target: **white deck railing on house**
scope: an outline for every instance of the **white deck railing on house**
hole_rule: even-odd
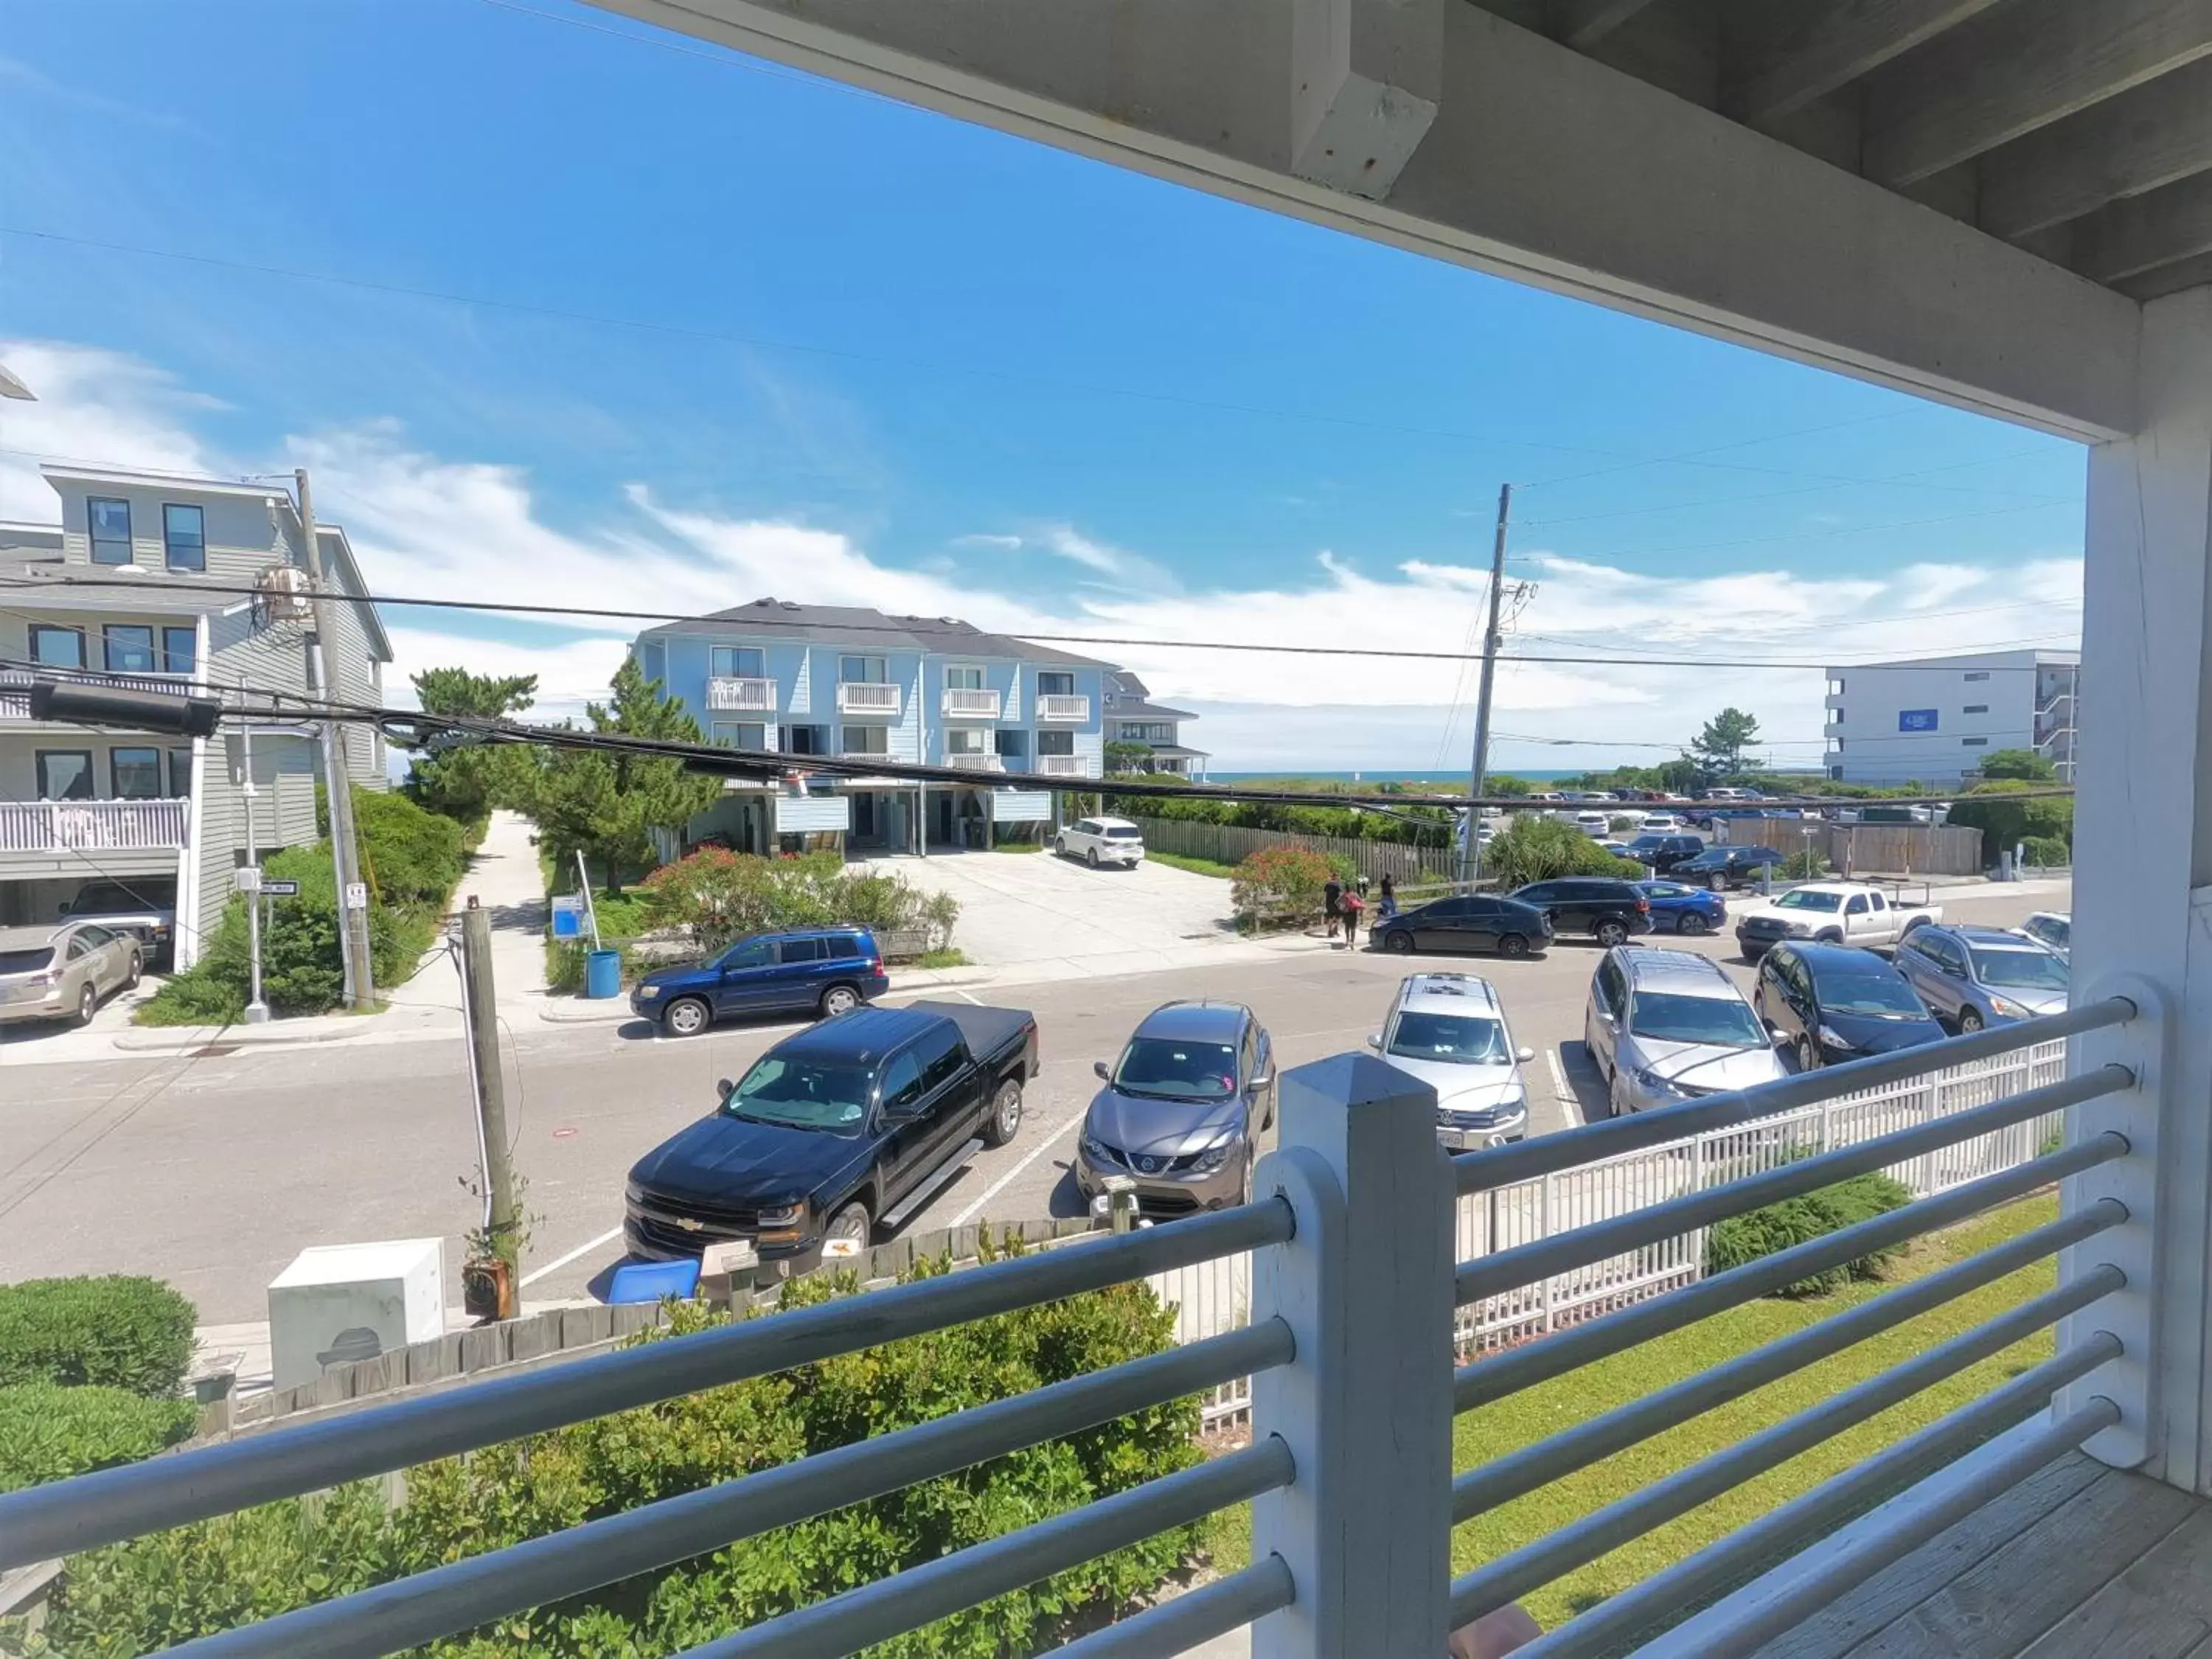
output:
[[[771,678],[747,677],[711,677],[707,682],[707,707],[712,712],[777,712],[777,682]]]
[[[2111,1197],[1455,1477],[1452,1419],[1669,1331],[2129,1154],[2127,1138],[2110,1128],[2039,1150],[2053,1115],[2139,1087],[2125,1066],[2055,1079],[2051,1042],[2136,1021],[2136,1005],[2118,997],[2048,1018],[1452,1158],[1436,1143],[1434,1091],[1365,1055],[1340,1055],[1283,1076],[1280,1139],[1246,1205],[534,1372],[0,1496],[0,1571],[1138,1278],[1173,1287],[1189,1341],[1160,1353],[496,1550],[193,1643],[196,1655],[385,1654],[571,1597],[1161,1402],[1252,1382],[1249,1447],[712,1640],[691,1655],[831,1656],[869,1647],[1234,1503],[1254,1500],[1253,1565],[1069,1644],[1079,1659],[1175,1654],[1249,1622],[1255,1659],[1440,1654],[1445,1632],[1636,1538],[2127,1285],[2103,1245],[2130,1214]],[[2051,1413],[2055,1395],[2124,1357],[2122,1339],[2101,1328],[2062,1340],[2055,1356],[1686,1560],[1545,1634],[1528,1659],[1606,1653],[1997,1432],[2049,1412],[2050,1422],[2002,1466],[2017,1480],[2121,1418],[2103,1395]],[[2061,1250],[2072,1252],[2058,1287],[1450,1581],[1449,1528]],[[1675,1289],[1647,1279],[1643,1255],[1730,1217],[1875,1170],[1902,1171],[1928,1194],[1900,1209]],[[1483,1312],[1540,1285],[1595,1284],[1567,1329],[1488,1352]],[[1869,1549],[1831,1569],[1807,1606],[1863,1580],[1885,1553]],[[1706,1650],[1741,1655],[1758,1629],[1722,1630]],[[1511,1243],[1504,1219],[1531,1206],[1546,1226]],[[1249,1265],[1222,1279],[1183,1278],[1219,1261]]]
[[[1096,775],[1095,763],[1087,757],[1078,755],[1042,755],[1036,757],[1034,770],[1045,776],[1088,777]]]
[[[1003,758],[996,753],[957,751],[947,754],[946,763],[956,769],[990,772],[1004,771]]]
[[[76,851],[180,849],[188,843],[191,802],[186,799],[0,802],[0,853],[50,854]]]
[[[0,720],[29,720],[28,691],[36,678],[65,679],[71,684],[148,691],[173,695],[190,690],[193,677],[185,674],[123,673],[69,669],[42,676],[26,669],[0,669]]]
[[[963,718],[995,720],[1000,717],[1002,709],[1002,693],[997,689],[947,687],[942,693],[942,714],[949,719]]]
[[[836,706],[840,713],[897,715],[901,708],[900,687],[894,684],[875,682],[840,682],[836,688]]]
[[[1036,718],[1044,721],[1086,721],[1090,716],[1091,700],[1086,694],[1043,694],[1036,697]]]

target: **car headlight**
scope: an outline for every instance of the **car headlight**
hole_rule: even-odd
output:
[[[647,999],[658,996],[661,992],[662,987],[648,983],[641,983],[636,988],[636,993],[639,997]]]
[[[1790,922],[1786,925],[1787,933],[1793,937],[1804,937],[1809,933],[1808,925],[1802,922]]]
[[[1671,1079],[1650,1069],[1640,1068],[1634,1071],[1633,1079],[1639,1086],[1653,1094],[1674,1097],[1681,1092]]]
[[[2007,998],[1992,994],[1990,1000],[1992,1012],[2003,1018],[2022,1019],[2033,1017],[2030,1011],[2023,1006]]]
[[[1191,1166],[1194,1173],[1208,1174],[1220,1169],[1228,1160],[1237,1144],[1237,1137],[1230,1136],[1205,1149],[1196,1155]]]
[[[1852,1048],[1854,1045],[1823,1023],[1818,1029],[1816,1035],[1820,1042],[1827,1047],[1847,1051]]]
[[[781,1206],[763,1206],[757,1212],[758,1222],[763,1228],[787,1228],[797,1224],[804,1216],[805,1207],[802,1202]]]
[[[1083,1153],[1095,1162],[1103,1163],[1109,1161],[1107,1149],[1103,1142],[1086,1127],[1080,1136],[1080,1145]]]

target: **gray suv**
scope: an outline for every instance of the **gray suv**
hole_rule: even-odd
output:
[[[1088,1201],[1104,1191],[1109,1177],[1132,1181],[1140,1212],[1160,1218],[1235,1205],[1249,1200],[1259,1135],[1274,1124],[1275,1103],[1271,1039],[1248,1007],[1226,1002],[1182,1001],[1166,1004],[1144,1018],[1114,1064],[1100,1061],[1094,1067],[1104,1085],[1085,1113],[1073,1172],[1078,1189]]]
[[[1689,951],[1625,945],[1608,951],[1593,976],[1585,1017],[1585,1042],[1600,1071],[1608,1079],[1612,1113],[1653,1109],[1714,1093],[1746,1088],[1787,1075],[1768,1034],[1741,992],[1717,962]]]
[[[1893,963],[1936,1018],[1965,1034],[1992,1025],[2063,1011],[2068,1003],[2070,972],[2067,960],[2044,944],[2008,930],[1973,926],[1926,926],[1916,930],[1896,946]]]

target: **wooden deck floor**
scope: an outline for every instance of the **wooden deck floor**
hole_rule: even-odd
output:
[[[2113,1471],[2077,1453],[2041,1471],[1847,1595],[1795,1631],[1760,1649],[1758,1659],[2212,1659],[2212,1502],[2140,1476]]]

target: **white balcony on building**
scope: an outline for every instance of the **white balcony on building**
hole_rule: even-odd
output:
[[[1001,717],[1003,703],[1002,692],[994,688],[946,687],[942,693],[941,713],[948,720],[996,720]]]
[[[0,801],[0,871],[12,877],[56,875],[161,873],[173,870],[179,853],[189,844],[191,803],[184,798]]]
[[[777,684],[773,678],[746,677],[713,677],[707,681],[707,706],[711,712],[777,712]]]
[[[1044,694],[1036,698],[1036,718],[1042,721],[1084,722],[1090,718],[1091,699],[1085,694]]]
[[[1096,765],[1091,757],[1080,755],[1058,755],[1046,754],[1036,757],[1034,770],[1042,775],[1060,777],[1090,777],[1097,775]]]
[[[840,682],[836,688],[836,708],[840,714],[896,717],[902,708],[900,689],[896,684],[881,682]]]
[[[65,677],[73,684],[177,695],[191,689],[192,677],[182,674],[86,672],[70,669]],[[24,669],[0,669],[0,720],[26,721],[31,719],[28,700],[29,687],[42,676]]]
[[[994,753],[954,752],[947,755],[945,764],[956,769],[996,773],[1005,770],[1003,757]]]

